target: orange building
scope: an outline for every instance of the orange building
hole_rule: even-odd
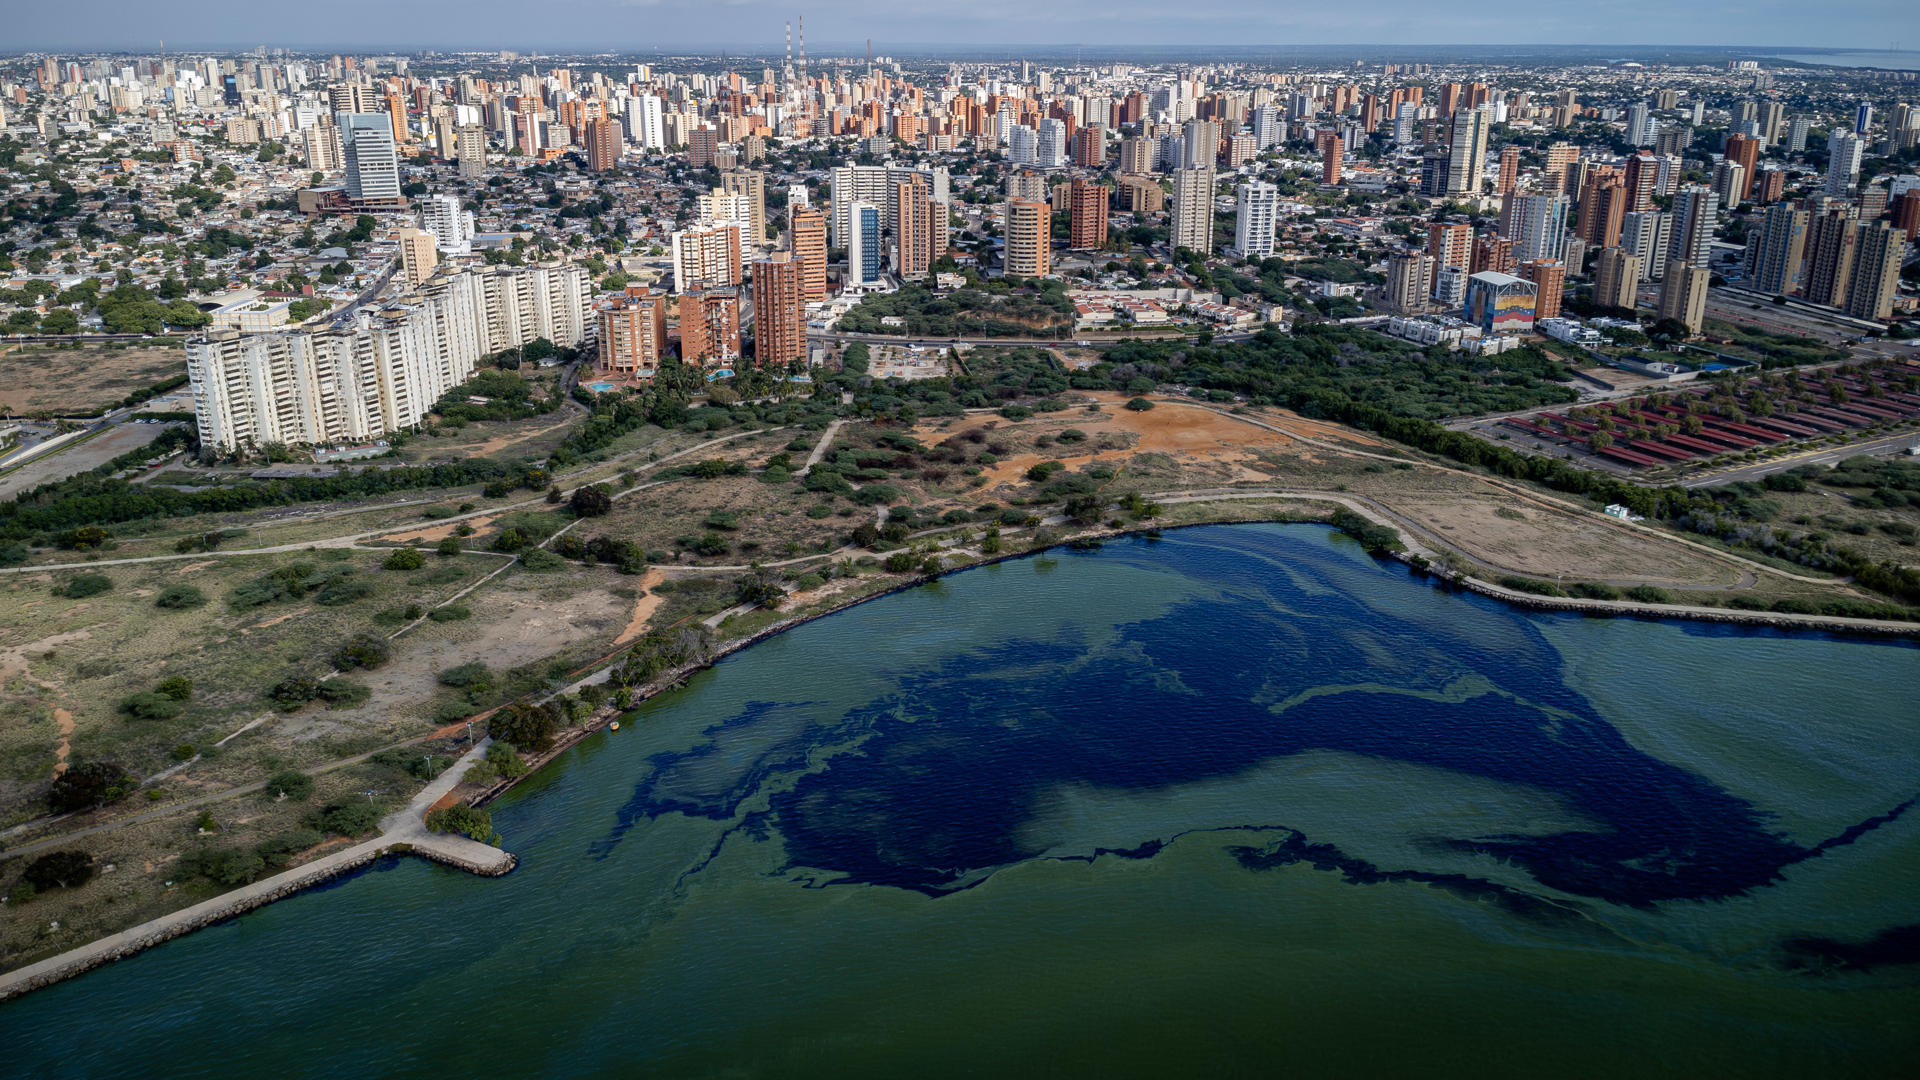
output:
[[[791,365],[805,365],[807,358],[806,318],[802,266],[793,260],[790,253],[781,251],[753,264],[754,352],[759,367],[785,368]]]
[[[1108,237],[1110,189],[1078,177],[1072,183],[1069,195],[1071,211],[1070,226],[1070,247],[1077,250],[1095,250],[1105,247]]]
[[[1004,271],[1008,276],[1041,277],[1050,273],[1051,237],[1050,227],[1051,207],[1045,202],[1016,199],[1007,201],[1004,258]]]
[[[815,207],[797,207],[789,213],[789,247],[792,257],[802,268],[802,290],[805,301],[809,303],[824,301],[827,297],[827,227],[825,214]]]
[[[1536,289],[1535,306],[1535,320],[1559,317],[1564,291],[1565,267],[1560,261],[1543,259],[1523,261],[1518,268],[1518,276],[1533,283]]]
[[[727,364],[741,357],[738,291],[731,289],[713,289],[682,294],[679,299],[680,356],[685,363],[706,365]]]
[[[599,370],[603,373],[620,376],[650,378],[656,373],[666,352],[666,309],[668,301],[666,295],[644,291],[644,287],[634,286],[626,294],[601,303],[598,313],[599,327]]]

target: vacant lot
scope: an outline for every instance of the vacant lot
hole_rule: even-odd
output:
[[[21,492],[86,471],[151,442],[175,424],[120,423],[98,434],[78,437],[69,444],[32,460],[0,477],[0,499],[9,499]]]
[[[184,350],[178,346],[116,348],[106,344],[84,344],[73,347],[38,345],[0,346],[0,367],[7,375],[0,383],[0,414],[93,415],[137,390],[185,372]]]

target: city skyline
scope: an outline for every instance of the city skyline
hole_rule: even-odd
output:
[[[8,21],[13,49],[154,49],[162,39],[179,48],[249,48],[514,49],[627,52],[671,50],[766,54],[780,50],[780,27],[789,20],[810,19],[815,55],[860,51],[871,38],[877,51],[962,52],[970,50],[1150,47],[1157,49],[1228,47],[1243,49],[1548,46],[1557,42],[1635,50],[1680,48],[1885,50],[1906,6],[1889,0],[1852,5],[1809,22],[1802,7],[1772,0],[1747,7],[1731,25],[1709,9],[1678,9],[1644,0],[1596,4],[1563,3],[1532,8],[1527,19],[1433,8],[1410,0],[1387,0],[1361,11],[1297,12],[1242,2],[1171,12],[1141,3],[1095,4],[1074,0],[1041,8],[995,0],[957,10],[873,16],[868,5],[840,2],[796,7],[749,0],[712,7],[650,0],[566,0],[546,7],[555,17],[521,30],[518,9],[487,0],[457,5],[443,0],[394,4],[347,0],[320,25],[292,27],[273,9],[225,0],[178,9],[111,0],[102,8],[37,7],[13,12]],[[746,33],[729,36],[715,32],[715,10],[725,12],[725,27]]]

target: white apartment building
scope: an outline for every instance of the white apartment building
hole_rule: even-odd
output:
[[[1275,185],[1260,181],[1240,183],[1236,188],[1235,247],[1242,257],[1265,259],[1273,254],[1277,219],[1278,191]]]
[[[418,425],[442,396],[470,378],[481,356],[544,338],[566,348],[581,344],[589,332],[592,285],[585,269],[568,263],[439,274],[377,310],[364,308],[340,323],[319,329],[256,333],[221,329],[187,341],[187,371],[195,398],[197,427],[202,445],[231,449],[277,443],[293,445],[365,441]]]

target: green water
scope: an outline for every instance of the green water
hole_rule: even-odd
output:
[[[1470,1075],[1903,1075],[1915,1060],[1920,974],[1884,934],[1920,922],[1920,813],[1897,812],[1920,791],[1920,652],[1901,644],[1533,614],[1434,589],[1314,526],[1233,526],[982,568],[819,621],[733,657],[584,745],[493,808],[519,870],[495,881],[399,860],[0,1007],[7,1076],[107,1076]]]

